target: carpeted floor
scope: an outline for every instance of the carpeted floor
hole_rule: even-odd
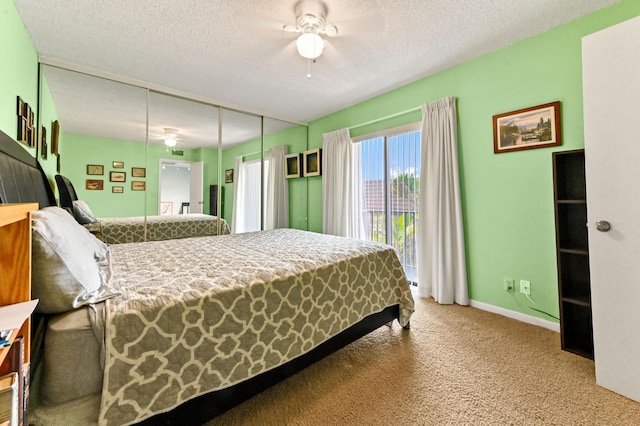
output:
[[[227,425],[640,425],[640,404],[595,385],[594,362],[560,350],[560,335],[549,330],[469,307],[439,305],[431,300],[416,299],[416,312],[412,319],[410,331],[402,330],[396,322],[392,328],[383,327],[208,423],[208,426]]]

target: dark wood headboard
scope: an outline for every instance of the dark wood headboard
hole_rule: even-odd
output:
[[[64,176],[57,174],[55,178],[56,185],[58,189],[60,201],[60,207],[68,209],[73,209],[73,201],[78,200],[78,198],[74,187],[72,183],[69,179]]]
[[[16,203],[37,202],[40,208],[57,205],[53,190],[44,172],[36,159],[17,142],[0,130],[0,203]]]

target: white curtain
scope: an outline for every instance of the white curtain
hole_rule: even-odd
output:
[[[281,145],[269,149],[268,158],[269,167],[267,177],[266,203],[265,208],[266,212],[265,219],[265,229],[270,229],[287,228],[289,225],[288,183],[285,174],[285,157],[288,152],[288,145]]]
[[[236,157],[235,168],[236,181],[234,187],[234,206],[232,218],[232,233],[240,233],[260,230],[261,226],[260,208],[261,198],[261,165],[259,160],[243,162],[241,156]]]
[[[323,233],[328,234],[360,239],[365,239],[364,225],[362,218],[362,189],[360,145],[352,143],[348,129],[342,129],[323,135],[322,169],[323,207]]]
[[[448,97],[422,106],[422,116],[421,169],[422,179],[420,191],[420,228],[418,236],[418,289],[420,298],[433,296],[437,303],[469,305],[468,295],[463,226],[458,167],[456,107],[454,97]]]

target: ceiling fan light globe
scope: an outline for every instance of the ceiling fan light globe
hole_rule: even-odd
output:
[[[175,147],[177,143],[176,139],[172,138],[166,138],[164,142],[166,146],[171,147]]]
[[[302,57],[310,59],[315,59],[321,55],[325,45],[324,40],[317,34],[311,32],[307,32],[300,35],[296,42],[298,52]]]

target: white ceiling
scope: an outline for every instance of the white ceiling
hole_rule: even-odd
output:
[[[306,78],[308,62],[296,53],[295,34],[283,32],[282,25],[295,23],[295,0],[111,0],[107,1],[73,0],[13,0],[41,57],[50,63],[66,64],[79,69],[91,69],[127,80],[225,106],[301,123],[305,123],[555,27],[619,1],[612,0],[325,0],[328,22],[338,26],[338,35],[331,38],[322,56],[311,66],[312,78]],[[56,90],[57,80],[46,75],[57,107],[70,88]],[[83,111],[59,111],[62,124],[82,118]]]

